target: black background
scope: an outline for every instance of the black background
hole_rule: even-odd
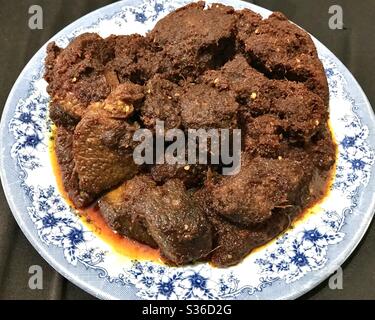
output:
[[[375,76],[374,67],[375,45],[374,41],[375,29],[375,0],[364,0],[358,1],[346,0],[259,0],[257,1],[248,1],[274,11],[278,10],[283,12],[293,21],[311,33],[327,46],[348,67],[364,89],[370,101],[375,107]],[[64,27],[78,18],[113,1],[103,0],[28,0],[12,1],[0,0],[0,106],[2,110],[12,85],[27,62],[45,42]],[[94,299],[92,297],[63,278],[43,260],[28,242],[18,227],[10,211],[1,188],[0,189],[0,299]],[[373,222],[364,239],[351,257],[344,265],[344,290],[330,290],[326,281],[303,297],[303,299],[375,299],[375,226]],[[40,265],[44,272],[44,290],[29,290],[28,285],[28,270],[31,265]],[[344,30],[331,30],[328,26],[329,15],[328,10],[332,4],[342,5],[344,15]],[[28,7],[36,4],[43,8],[44,17],[43,30],[29,30],[28,25]]]

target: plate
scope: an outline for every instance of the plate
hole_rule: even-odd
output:
[[[49,98],[46,92],[46,83],[42,78],[46,45],[41,48],[29,62],[18,78],[8,98],[1,120],[1,178],[7,199],[14,216],[25,235],[40,254],[62,275],[94,296],[105,299],[286,299],[297,298],[317,285],[333,273],[349,256],[361,240],[372,219],[375,203],[374,149],[375,145],[375,128],[374,115],[368,100],[353,76],[335,56],[318,41],[314,39],[328,78],[330,91],[330,115],[334,136],[339,146],[337,166],[329,196],[303,220],[274,241],[250,254],[241,264],[225,269],[214,268],[207,264],[175,268],[148,261],[136,261],[119,254],[78,218],[59,193],[53,172],[49,155],[49,140],[51,123],[48,119],[48,106]],[[74,22],[52,38],[60,46],[66,46],[71,39],[84,32],[97,32],[102,36],[117,34],[143,33],[152,28],[158,19],[190,1],[150,0],[131,0],[118,2],[95,11]],[[238,9],[247,7],[267,17],[270,12],[257,6],[234,0],[220,2],[231,5]]]

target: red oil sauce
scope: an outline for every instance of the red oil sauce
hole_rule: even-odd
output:
[[[160,251],[118,234],[109,227],[100,212],[98,205],[96,204],[84,209],[76,209],[67,194],[64,187],[60,168],[57,159],[55,151],[55,128],[52,132],[49,149],[51,162],[54,174],[60,194],[69,205],[75,211],[85,225],[116,252],[119,254],[131,259],[144,260],[162,263]],[[312,215],[321,210],[320,205],[328,195],[333,182],[336,170],[335,164],[326,178],[322,179],[322,183],[318,197],[307,206],[292,223],[291,225],[284,233],[307,219]],[[267,243],[254,249],[252,252],[260,251],[277,239],[277,237]],[[333,133],[330,124],[329,127],[333,138]],[[339,151],[336,147],[336,153]],[[337,146],[336,142],[334,141],[335,145]]]

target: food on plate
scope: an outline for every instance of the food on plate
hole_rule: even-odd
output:
[[[329,93],[326,76],[312,39],[306,32],[292,23],[281,13],[274,13],[265,19],[248,9],[239,10],[220,4],[206,6],[204,2],[196,2],[177,9],[156,23],[155,27],[145,35],[112,35],[107,38],[89,32],[78,36],[64,49],[51,42],[47,50],[45,78],[48,83],[47,91],[51,97],[49,112],[55,126],[55,150],[65,191],[76,208],[81,209],[97,204],[104,219],[115,232],[153,248],[158,248],[164,261],[172,265],[182,265],[199,261],[208,261],[216,266],[225,267],[239,263],[255,248],[266,243],[287,229],[296,217],[322,197],[336,159],[336,149],[329,127]],[[163,121],[165,129],[180,129],[186,135],[190,129],[228,129],[230,133],[241,129],[241,170],[235,175],[223,175],[223,163],[137,164],[133,158],[134,151],[141,142],[132,138],[137,129],[147,129],[155,135],[157,121]]]

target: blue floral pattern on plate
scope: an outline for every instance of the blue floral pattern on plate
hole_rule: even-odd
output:
[[[341,243],[347,236],[344,230],[349,215],[355,215],[364,188],[369,184],[374,164],[374,152],[369,141],[369,130],[358,114],[358,105],[352,96],[348,80],[338,60],[317,41],[317,47],[325,68],[330,88],[331,123],[339,148],[336,172],[329,196],[306,218],[268,245],[250,255],[239,265],[225,269],[214,268],[207,264],[201,264],[180,268],[169,267],[153,262],[131,260],[118,254],[94,232],[84,225],[60,196],[54,179],[48,152],[50,125],[48,118],[48,106],[49,98],[46,92],[46,84],[43,78],[43,60],[37,61],[27,89],[23,91],[22,98],[13,103],[10,120],[6,123],[6,130],[13,138],[11,146],[2,138],[3,146],[7,144],[11,158],[15,162],[19,184],[28,202],[26,210],[40,242],[49,248],[61,248],[66,264],[95,271],[93,282],[97,287],[91,290],[101,297],[101,285],[95,283],[103,281],[115,286],[130,288],[133,292],[108,296],[118,298],[137,297],[147,299],[216,299],[257,297],[262,293],[267,297],[281,298],[297,296],[314,285],[308,285],[287,295],[276,289],[276,285],[282,288],[306,278],[315,271],[321,270],[330,263],[331,248]],[[164,15],[188,1],[145,0],[131,5],[117,4],[103,9],[103,15],[82,26],[77,26],[57,36],[55,41],[63,47],[74,37],[84,32],[97,32],[104,36],[114,33],[145,33]],[[251,5],[235,1],[226,1],[237,8],[248,7]],[[250,8],[264,14],[268,13],[256,6]],[[366,218],[371,220],[371,211]],[[23,214],[19,219],[26,219]]]

